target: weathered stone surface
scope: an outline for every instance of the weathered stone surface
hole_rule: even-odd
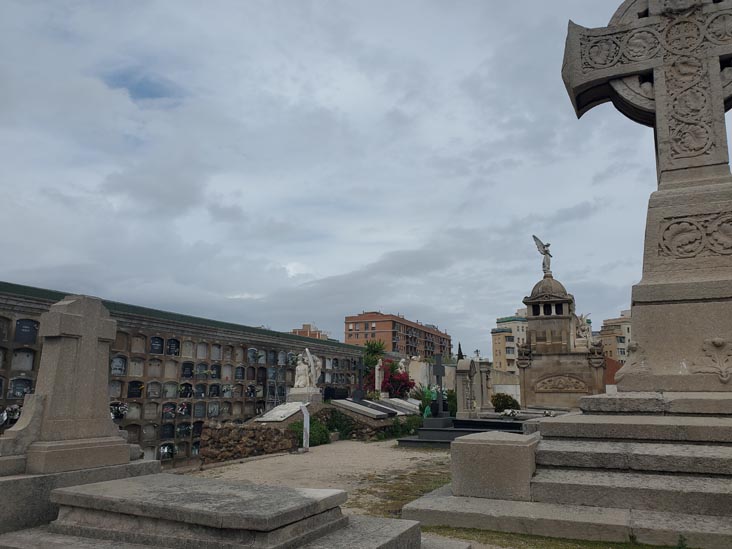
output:
[[[530,435],[520,435],[502,432],[486,432],[459,437],[451,443],[451,457],[452,487],[454,495],[498,499],[528,501],[531,499],[531,478],[535,470],[535,450],[540,438],[538,434]],[[491,467],[484,467],[489,462]]]
[[[660,472],[673,472],[703,474],[717,474],[732,475],[732,447],[695,444],[655,444],[651,443],[586,440],[561,440],[545,439],[539,443],[536,453],[536,464],[545,466]]]
[[[312,403],[317,404],[323,402],[322,394],[317,387],[304,387],[300,388],[291,388],[287,395],[287,403]]]
[[[638,510],[631,510],[631,526],[637,542],[652,545],[666,545],[672,547],[678,546],[680,536],[684,536],[688,547],[697,547],[707,549],[729,549],[732,545],[732,523],[728,517],[694,515],[684,514],[671,514],[658,512]]]
[[[419,523],[407,520],[398,520],[359,516],[351,516],[349,520],[349,524],[347,528],[340,529],[303,546],[302,549],[350,549],[356,547],[366,549],[420,549],[421,537]]]
[[[388,413],[375,410],[348,400],[332,400],[331,404],[336,407],[360,414],[373,419],[385,419],[388,417]]]
[[[556,505],[552,504],[452,496],[450,487],[446,486],[406,505],[402,511],[402,517],[411,520],[417,520],[427,526],[446,526],[528,534],[541,536],[614,542],[627,542],[630,538],[630,511],[622,509]]]
[[[565,416],[540,420],[539,427],[542,437],[610,439],[630,439],[656,441],[718,442],[732,442],[732,418],[724,417],[652,416],[610,415],[581,415],[569,414]]]
[[[52,501],[56,504],[188,523],[221,528],[232,528],[268,531],[322,512],[340,505],[347,500],[346,492],[337,490],[294,489],[260,486],[167,474],[160,474],[66,488],[55,490],[52,494]]]
[[[599,471],[575,469],[539,469],[531,482],[531,499],[536,502],[602,507],[643,509],[677,513],[732,516],[732,478],[707,477],[698,475],[676,475],[631,473],[622,471]]]
[[[50,501],[50,492],[57,488],[94,483],[133,476],[150,475],[160,472],[160,461],[140,460],[124,465],[113,466],[43,475],[25,475],[0,477],[0,494],[2,494],[3,508],[2,520],[0,520],[0,533],[38,526],[55,519],[58,512],[58,505]]]
[[[287,402],[289,403],[282,404],[274,408],[261,416],[256,418],[255,421],[260,422],[281,422],[300,412],[302,404],[306,404],[307,403],[295,402]]]

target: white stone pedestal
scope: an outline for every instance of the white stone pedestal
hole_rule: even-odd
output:
[[[312,387],[307,387],[303,388],[292,388],[287,396],[287,402],[318,403],[322,403],[323,401],[322,395],[319,388]]]

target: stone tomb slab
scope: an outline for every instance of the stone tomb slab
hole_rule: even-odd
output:
[[[386,413],[389,417],[393,417],[397,416],[396,410],[380,404],[380,401],[364,400],[357,402],[351,398],[347,399],[347,401],[358,404],[376,411]]]
[[[60,506],[59,517],[49,528],[54,533],[161,546],[191,549],[249,547],[296,547],[348,523],[338,507],[348,499],[342,490],[322,490],[264,486],[167,474],[153,475],[54,490],[50,499]]]
[[[387,413],[375,410],[348,400],[332,400],[331,403],[333,405],[373,419],[385,419],[389,417]]]
[[[295,402],[289,402],[280,405],[271,410],[260,417],[256,418],[255,421],[260,422],[280,422],[285,420],[299,412],[302,404],[308,405],[307,403]]]

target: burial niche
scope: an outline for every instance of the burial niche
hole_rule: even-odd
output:
[[[32,380],[24,378],[15,378],[10,380],[8,396],[8,399],[22,399],[27,394],[32,393]]]
[[[208,344],[203,342],[201,342],[197,344],[196,351],[196,358],[203,359],[208,358]]]
[[[112,398],[121,398],[122,394],[122,382],[118,380],[112,380],[109,384],[109,392],[108,390],[109,395],[108,396]]]
[[[227,364],[222,367],[222,374],[221,372],[222,377],[225,381],[229,381],[232,379],[233,373],[233,367],[231,364]]]
[[[234,373],[234,379],[237,380],[244,380],[245,378],[245,368],[240,366],[235,368]],[[2,367],[0,362],[0,368]]]
[[[184,378],[192,378],[194,374],[194,363],[190,362],[184,362],[181,367],[181,377]]]
[[[167,402],[162,405],[162,420],[170,420],[175,419],[176,415],[176,411],[177,407],[175,402]]]
[[[166,346],[166,354],[170,356],[179,356],[181,350],[180,345],[180,341],[177,339],[168,339]]]
[[[177,412],[178,416],[185,418],[191,417],[192,413],[192,406],[190,402],[183,402],[178,405]]]
[[[219,384],[213,384],[209,386],[209,397],[219,397],[221,392]]]
[[[114,376],[127,376],[127,358],[122,356],[114,356],[110,362],[109,367],[110,373]]]
[[[7,349],[0,347],[0,370],[5,369],[7,364]]]
[[[142,335],[135,335],[132,339],[131,352],[135,353],[145,354],[146,344],[146,337]]]
[[[235,362],[238,363],[243,363],[245,354],[244,348],[240,347],[236,347],[235,350]]]
[[[162,387],[159,382],[150,382],[147,386],[147,398],[160,398],[161,394]]]
[[[129,376],[134,377],[143,377],[144,366],[144,362],[142,358],[134,357],[130,359],[129,366]]]
[[[221,365],[219,364],[214,364],[213,366],[212,364],[210,371],[210,375],[211,379],[221,379]]]
[[[189,383],[185,383],[180,385],[179,392],[179,397],[182,398],[191,398],[193,395],[193,386]]]
[[[220,406],[219,402],[209,402],[208,405],[208,417],[218,417],[220,413]]]
[[[226,361],[231,361],[232,359],[233,351],[233,347],[229,345],[224,346],[223,356],[223,360]]]
[[[11,370],[26,371],[32,371],[34,362],[35,352],[30,349],[19,349],[14,351],[11,366]]]
[[[37,321],[30,319],[20,319],[16,321],[14,343],[31,345],[36,343],[38,332],[39,324]]]
[[[195,439],[195,437],[200,437],[202,433],[204,422],[195,422],[193,425],[192,431],[192,435]]]
[[[144,419],[157,419],[158,415],[158,409],[159,407],[157,403],[149,402],[144,405]]]
[[[116,350],[123,351],[127,351],[129,343],[129,334],[122,332],[117,332],[116,335],[115,341],[112,348]]]
[[[158,457],[161,461],[171,460],[175,457],[176,451],[174,443],[165,443],[160,446],[159,450]],[[174,426],[170,425],[170,436],[162,437],[163,438],[173,438],[173,427]],[[167,426],[163,426],[164,428]]]
[[[161,377],[162,371],[162,361],[157,359],[153,359],[148,362],[147,371],[147,376],[157,378]]]
[[[133,419],[138,420],[141,418],[142,406],[138,403],[128,403],[128,411],[125,419]]]
[[[128,434],[128,442],[134,444],[140,443],[141,429],[140,425],[134,424],[130,424],[124,428]]]
[[[213,344],[211,347],[211,353],[210,358],[213,360],[221,360],[222,356],[222,349],[221,345],[217,344]]]
[[[196,384],[195,386],[194,393],[194,397],[197,398],[206,398],[207,388],[206,384]]]
[[[202,418],[206,417],[206,403],[204,402],[196,402],[194,405],[193,413],[193,417],[198,418]]]
[[[127,398],[142,398],[143,384],[141,381],[132,381],[128,383]]]
[[[178,394],[178,384],[175,382],[166,382],[163,387],[163,394],[164,398],[177,398]]]
[[[196,365],[195,374],[196,379],[207,379],[208,377],[209,372],[208,365],[204,363],[198,363],[200,364]]]
[[[143,440],[149,441],[157,439],[157,427],[153,424],[146,424],[143,428],[142,432]]]
[[[233,389],[233,385],[226,383],[228,384],[223,384],[221,388],[222,397],[226,398],[230,398],[232,397]]]
[[[247,351],[247,362],[250,364],[256,364],[258,359],[258,352],[256,348],[249,348]]]
[[[172,360],[166,360],[165,363],[164,377],[167,379],[174,379],[178,377],[178,365],[176,361]]]
[[[190,423],[179,423],[176,428],[176,438],[190,438],[192,430]]]
[[[193,358],[194,345],[192,341],[184,341],[182,346],[182,350],[181,355],[184,357]]]
[[[156,336],[150,338],[150,354],[158,354],[162,355],[164,352],[164,348],[165,346],[163,338]]]

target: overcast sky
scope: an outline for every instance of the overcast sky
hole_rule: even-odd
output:
[[[577,121],[560,76],[568,19],[589,27],[606,25],[621,0],[407,0],[57,1],[3,0],[0,4],[0,228],[3,242],[0,280],[93,295],[124,302],[286,331],[310,321],[343,341],[343,316],[371,309],[394,313],[444,328],[465,351],[490,352],[490,331],[497,317],[512,314],[541,276],[541,259],[530,236],[534,233],[552,244],[554,274],[576,297],[578,312],[591,313],[596,325],[629,307],[631,285],[640,280],[646,201],[656,185],[652,130],[633,123],[606,103]]]

